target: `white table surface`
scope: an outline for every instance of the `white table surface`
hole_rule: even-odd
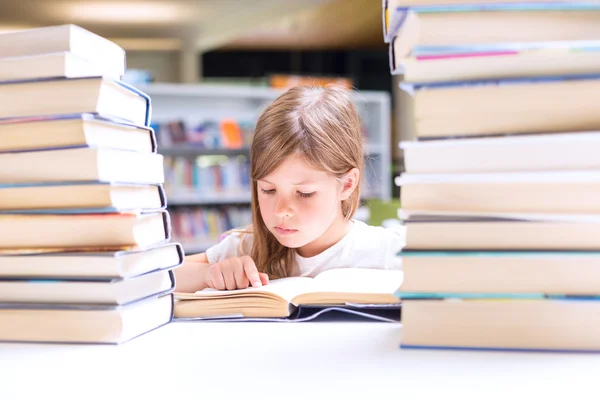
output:
[[[259,323],[189,323],[178,322],[167,326],[118,346],[88,345],[0,344],[0,399],[118,399],[171,398],[202,399],[209,398],[301,398],[307,400],[326,398],[403,398],[416,399],[435,394],[446,398],[502,398],[529,399],[565,397],[586,393],[586,398],[600,398],[600,355],[512,352],[413,350],[399,350],[401,324],[367,322]]]

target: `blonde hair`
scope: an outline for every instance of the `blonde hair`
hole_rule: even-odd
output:
[[[257,181],[272,173],[289,156],[299,154],[313,167],[324,171],[339,179],[353,168],[357,168],[362,178],[364,163],[360,120],[348,90],[334,86],[321,87],[299,86],[288,90],[267,107],[258,119],[251,147],[250,165],[252,184],[252,226],[244,232],[253,234],[250,254],[260,272],[265,272],[272,278],[288,277],[292,274],[295,263],[295,251],[280,244],[267,228],[260,213],[258,198]],[[351,219],[359,206],[360,198],[360,182],[349,198],[341,202],[342,214],[346,220]]]

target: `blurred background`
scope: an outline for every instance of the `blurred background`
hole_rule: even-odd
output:
[[[61,0],[22,0],[18,2],[2,1],[0,7],[0,32],[70,23],[78,25],[113,41],[125,49],[127,57],[127,73],[124,79],[149,94],[153,102],[152,120],[161,153],[165,156],[166,188],[173,225],[174,239],[182,242],[187,253],[200,252],[216,242],[220,232],[250,222],[248,166],[248,149],[255,121],[263,107],[274,99],[287,87],[305,82],[336,83],[356,89],[355,100],[362,117],[367,171],[363,186],[363,205],[356,217],[379,225],[387,218],[395,218],[397,207],[391,199],[398,198],[393,179],[401,162],[396,151],[398,140],[391,117],[394,102],[393,81],[389,68],[388,47],[382,36],[382,6],[380,0],[257,0],[249,1],[221,0],[173,1]]]

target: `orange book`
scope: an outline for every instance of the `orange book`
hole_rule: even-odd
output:
[[[314,76],[292,75],[273,75],[269,77],[269,83],[270,87],[280,89],[285,89],[296,86],[306,85],[313,86],[313,85],[320,86],[326,86],[330,84],[333,84],[341,86],[347,89],[353,89],[353,82],[351,79],[343,77],[320,77]]]
[[[241,132],[239,125],[236,120],[230,119],[224,119],[220,121],[220,127],[222,139],[223,147],[228,148],[242,148],[243,142]]]

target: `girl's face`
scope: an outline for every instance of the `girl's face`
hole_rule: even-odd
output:
[[[268,229],[282,245],[291,248],[296,248],[301,255],[306,256],[313,255],[304,253],[310,253],[309,248],[319,248],[319,242],[326,243],[330,240],[329,236],[337,231],[340,224],[345,224],[341,209],[341,201],[348,198],[354,188],[347,193],[342,182],[323,171],[315,169],[311,166],[300,156],[293,156],[286,159],[274,172],[257,181],[258,200],[261,216]]]

